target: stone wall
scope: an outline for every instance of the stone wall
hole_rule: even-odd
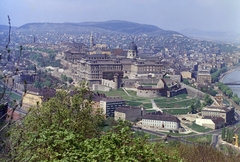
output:
[[[188,95],[190,95],[192,97],[203,98],[205,94],[205,93],[199,90],[187,85],[183,83],[180,83],[181,87],[182,88],[186,88]]]
[[[187,89],[185,88],[181,88],[181,89],[170,91],[168,93],[168,97],[173,97],[177,95],[184,94],[188,94],[187,91]]]
[[[103,79],[102,78],[101,83],[103,86],[111,87],[113,90],[115,88],[115,84],[117,84],[112,80]]]
[[[149,98],[153,97],[157,97],[161,96],[161,94],[159,90],[160,89],[146,89],[140,90],[142,89],[137,89],[137,96],[141,97],[145,97]]]
[[[107,87],[103,85],[95,84],[92,85],[92,90],[95,91],[109,91],[113,88],[110,87]]]
[[[156,86],[159,81],[159,79],[151,78],[146,78],[144,79],[122,79],[122,83],[123,87],[127,87],[131,88],[135,87],[136,89],[135,85],[137,84],[141,84],[139,85],[144,84],[156,84]]]

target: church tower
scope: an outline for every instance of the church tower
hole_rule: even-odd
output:
[[[138,57],[138,53],[136,44],[133,42],[132,42],[129,47],[127,55],[127,58],[132,58],[130,59],[137,58]]]
[[[94,41],[92,32],[91,31],[90,40],[90,48],[93,48],[94,46]]]

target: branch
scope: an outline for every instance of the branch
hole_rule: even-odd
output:
[[[8,38],[8,42],[6,46],[6,49],[8,49],[11,39],[11,21],[9,20],[11,20],[9,15],[7,16],[8,18],[9,29]],[[10,52],[9,50],[8,54]]]

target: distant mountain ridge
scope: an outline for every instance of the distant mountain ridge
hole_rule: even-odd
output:
[[[205,31],[197,29],[192,28],[188,28],[180,31],[178,32],[189,37],[193,38],[197,38],[211,40],[218,41],[222,41],[227,42],[225,41],[236,42],[240,43],[240,33],[232,32],[227,32],[211,31]]]
[[[9,26],[7,25],[0,25],[0,31],[9,30]],[[16,29],[16,27],[11,26],[12,29]]]
[[[88,26],[92,26],[100,28],[107,30],[113,30],[115,31],[129,33],[129,34],[135,31],[140,32],[153,32],[159,30],[163,30],[158,27],[153,25],[141,24],[126,21],[114,20],[110,20],[112,21],[100,22],[94,22],[86,23],[88,22],[79,23],[79,25]]]
[[[46,31],[51,30],[63,30],[67,31],[72,30],[79,30],[87,28],[92,29],[110,30],[111,31],[124,33],[131,34],[144,34],[149,33],[147,34],[156,33],[160,33],[165,35],[178,34],[180,33],[173,31],[166,31],[156,26],[152,25],[142,24],[125,21],[117,20],[110,20],[112,21],[96,22],[90,22],[72,23],[68,22],[64,23],[30,23],[23,25],[18,28],[20,30],[26,30],[24,29],[31,30],[42,30]]]

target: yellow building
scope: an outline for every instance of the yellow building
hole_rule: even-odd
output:
[[[188,71],[183,71],[182,70],[181,75],[183,79],[189,79],[187,78],[191,79],[192,77],[192,73]]]
[[[92,50],[89,50],[89,54],[91,55],[96,54],[105,54],[110,55],[111,54],[111,50],[110,49],[106,49],[96,48]]]
[[[24,95],[23,93],[23,98],[22,105],[23,109],[27,111],[29,108],[30,107],[34,106],[41,105],[43,101],[47,101],[50,98],[55,96],[56,94],[56,90],[52,88],[44,88],[40,89],[34,89],[28,90]]]
[[[28,110],[30,108],[28,107],[37,106],[38,104],[41,105],[42,101],[42,96],[40,96],[37,94],[33,92],[28,92],[23,95],[22,108],[23,106],[24,110]]]

